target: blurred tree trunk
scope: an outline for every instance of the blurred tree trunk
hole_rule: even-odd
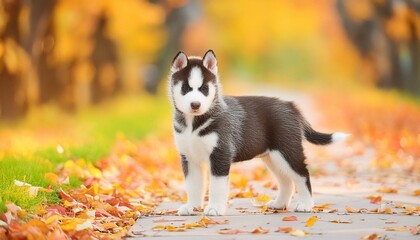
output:
[[[20,62],[21,53],[22,53],[20,45],[21,39],[21,35],[19,29],[19,18],[22,7],[22,4],[20,0],[3,0],[1,3],[4,8],[6,16],[3,16],[6,20],[4,28],[0,30],[0,43],[2,50],[0,53],[0,117],[11,119],[13,119],[23,115],[27,110],[27,102],[21,88],[22,82],[22,78]]]
[[[104,13],[98,16],[96,29],[93,35],[93,42],[94,44],[92,53],[90,57],[95,70],[92,82],[91,83],[91,97],[92,103],[98,103],[105,99],[110,97],[120,90],[121,85],[118,68],[118,55],[117,46],[113,40],[106,35],[107,19],[106,15]]]
[[[44,0],[40,1],[34,0],[30,0],[29,5],[30,3],[29,35],[26,42],[26,48],[31,57],[32,63],[37,76],[39,87],[39,99],[40,103],[45,103],[52,100],[56,100],[60,96],[65,84],[61,82],[57,75],[55,63],[53,62],[52,55],[54,49],[55,43],[53,19],[53,9],[57,2],[56,0]]]
[[[420,83],[419,62],[420,54],[419,23],[414,20],[420,17],[420,2],[411,0],[398,1],[392,0],[379,1],[371,0],[337,0],[337,10],[346,33],[349,39],[357,49],[363,58],[370,60],[376,73],[377,81],[377,86],[385,88],[395,88],[420,95]]]

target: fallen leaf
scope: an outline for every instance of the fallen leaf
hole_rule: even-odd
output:
[[[388,214],[393,214],[393,211],[389,208],[384,208],[386,209],[381,212]]]
[[[310,217],[307,221],[305,225],[305,227],[309,227],[313,226],[318,219],[318,218],[317,216],[314,216]]]
[[[65,192],[64,191],[61,187],[58,192],[61,198],[69,202],[73,202],[74,200],[70,195]]]
[[[268,195],[264,194],[260,195],[254,199],[258,202],[261,202],[266,203],[270,201],[271,199]]]
[[[250,232],[250,233],[255,234],[266,234],[270,231],[267,229],[265,229],[261,227],[259,227],[255,229]]]
[[[170,225],[168,226],[166,226],[166,230],[170,232],[182,232],[187,230],[183,227],[177,227]]]
[[[325,203],[321,205],[314,206],[314,208],[327,208],[335,204],[332,203]]]
[[[395,188],[387,187],[384,187],[377,189],[377,192],[384,193],[390,193],[394,194],[398,193],[398,190]]]
[[[349,207],[347,205],[345,208],[347,213],[360,213],[360,211]]]
[[[207,226],[196,222],[190,222],[192,223],[188,223],[183,226],[187,229],[188,229],[200,227],[205,227]]]
[[[218,234],[234,234],[243,233],[260,234],[266,234],[270,231],[267,229],[265,229],[261,227],[259,227],[250,231],[238,229],[223,229],[219,230]]]
[[[276,229],[275,232],[279,232],[288,233],[294,230],[292,227],[288,227],[282,228],[283,227],[278,227],[277,231]]]
[[[386,221],[385,224],[395,224],[399,222],[396,221]]]
[[[286,216],[282,218],[282,221],[297,221],[298,220],[296,216]]]
[[[368,235],[365,236],[362,236],[362,239],[367,240],[374,240],[382,238],[380,237],[382,236],[376,233]]]
[[[338,219],[334,220],[330,220],[330,222],[335,223],[341,223],[348,224],[353,222],[350,220],[345,220]]]
[[[202,226],[206,226],[210,224],[227,224],[230,222],[227,220],[217,221],[211,218],[204,216],[202,217],[201,217],[199,221],[198,222],[198,223],[204,225]]]
[[[420,225],[416,226],[414,226],[410,227],[410,233],[414,235],[416,235],[420,234]]]
[[[404,227],[385,227],[384,229],[387,231],[407,231],[410,229],[406,226],[402,226]]]
[[[289,233],[293,236],[306,236],[307,234],[307,233],[299,229],[294,229]]]
[[[376,204],[381,202],[382,200],[382,196],[378,196],[376,197],[371,199],[370,202],[371,203]]]
[[[57,174],[52,172],[49,172],[44,174],[44,178],[50,182],[50,184],[55,185],[59,182],[58,181],[59,178]]]
[[[178,219],[170,219],[160,218],[162,219],[157,219],[153,220],[154,223],[158,223],[169,222],[177,222],[186,221],[186,218]]]
[[[231,235],[241,233],[248,233],[248,231],[246,231],[239,229],[222,229],[217,232],[220,234],[224,234]]]
[[[416,189],[418,190],[414,190],[413,193],[414,196],[420,196],[420,189]]]

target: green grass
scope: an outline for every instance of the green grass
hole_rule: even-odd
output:
[[[0,212],[4,212],[6,202],[12,202],[30,212],[36,211],[39,206],[44,203],[52,204],[57,203],[59,199],[56,191],[49,193],[40,193],[35,197],[30,197],[25,190],[14,185],[14,179],[26,182],[35,186],[48,187],[49,183],[44,177],[44,173],[56,171],[57,165],[67,160],[82,158],[90,162],[95,162],[109,154],[112,146],[119,135],[133,141],[138,141],[149,134],[166,134],[169,128],[170,104],[165,96],[155,98],[146,96],[136,97],[131,97],[121,97],[94,108],[85,109],[74,115],[62,112],[53,107],[44,107],[33,112],[25,119],[12,125],[8,123],[0,123],[0,147],[3,139],[9,138],[14,139],[10,149],[0,149]],[[82,182],[75,177],[71,177],[69,185],[63,187],[70,188],[79,186]],[[60,154],[57,150],[58,145],[63,146],[64,152]],[[20,133],[17,137],[15,133]]]

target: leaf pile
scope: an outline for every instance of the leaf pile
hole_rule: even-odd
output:
[[[7,212],[1,215],[0,226],[0,238],[28,238],[37,239],[44,238],[51,239],[112,238],[130,235],[129,229],[139,216],[153,214],[153,207],[164,201],[180,201],[179,191],[174,189],[169,179],[176,181],[182,179],[182,177],[177,155],[173,147],[171,138],[158,140],[151,137],[139,146],[125,139],[119,139],[116,143],[111,155],[97,162],[95,166],[91,163],[83,159],[71,159],[63,163],[57,172],[45,174],[45,178],[52,183],[48,189],[41,188],[19,181],[15,181],[16,185],[26,189],[29,194],[35,194],[39,191],[53,192],[50,194],[58,194],[61,199],[59,205],[44,206],[35,214],[29,214],[13,203],[7,203]],[[72,190],[68,185],[70,177],[76,177],[84,182],[81,186]]]
[[[359,89],[355,91],[335,93],[331,92],[316,95],[315,98],[323,115],[329,116],[325,118],[327,126],[348,131],[352,134],[356,142],[362,142],[363,145],[369,145],[373,147],[376,155],[372,161],[372,165],[381,169],[385,169],[393,167],[399,167],[410,173],[420,173],[420,129],[420,108],[416,102],[403,99],[395,93],[378,91],[373,89]],[[393,189],[383,189],[383,191],[388,191]],[[340,118],[340,122],[335,120]]]

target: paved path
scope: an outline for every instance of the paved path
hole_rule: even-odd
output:
[[[309,163],[314,173],[312,177],[315,205],[331,203],[323,212],[305,213],[285,212],[272,214],[254,213],[261,209],[253,205],[252,198],[236,198],[232,199],[226,216],[210,217],[217,221],[228,221],[228,223],[215,225],[209,225],[205,228],[188,229],[183,232],[154,231],[153,227],[159,225],[169,225],[176,226],[199,221],[202,216],[177,216],[173,215],[141,217],[132,229],[135,239],[201,239],[297,239],[291,233],[275,232],[279,227],[283,228],[290,227],[309,233],[304,238],[311,239],[360,239],[375,233],[380,235],[379,239],[420,239],[420,235],[413,235],[408,228],[420,225],[420,216],[404,214],[403,205],[407,208],[420,207],[420,197],[412,195],[414,190],[420,189],[419,176],[408,176],[397,170],[377,172],[371,169],[369,163],[373,154],[372,150],[365,150],[362,155],[356,154],[354,149],[343,143],[324,148],[320,151],[315,149],[319,148],[307,145],[307,152]],[[295,100],[311,122],[316,122],[317,117],[312,108],[308,99],[299,95],[287,93],[283,98]],[[231,229],[252,230],[259,227],[270,231],[266,234],[241,233],[233,235],[223,235],[218,233],[222,229]],[[249,172],[263,164],[259,159],[234,166],[237,171]],[[264,181],[249,182],[259,194],[266,194],[271,197],[275,197],[275,191],[263,186]],[[157,211],[175,210],[182,204],[178,202],[169,202],[158,206]],[[313,216],[318,216],[318,221],[311,227],[305,227],[306,220]],[[385,187],[398,190],[398,193],[380,193],[376,190]],[[382,196],[382,201],[373,204],[367,195]],[[360,213],[347,213],[346,207],[358,210],[363,208],[368,209]],[[284,216],[296,216],[298,221],[282,221]],[[376,208],[392,214],[380,213],[368,213]],[[170,222],[160,223],[154,222],[163,218],[171,220]],[[346,223],[334,223],[334,219]],[[292,200],[291,207],[296,203]]]

